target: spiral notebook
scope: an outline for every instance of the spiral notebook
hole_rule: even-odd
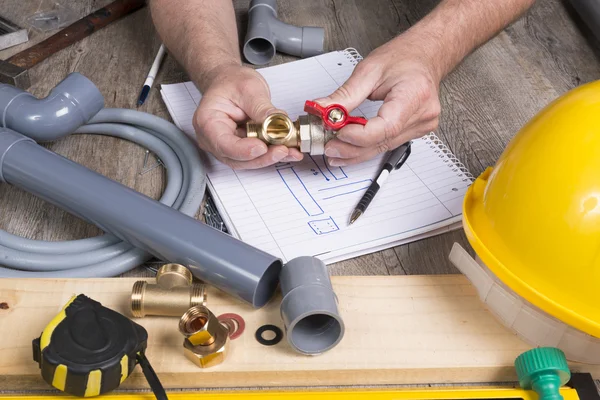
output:
[[[385,158],[385,154],[358,165],[343,167],[330,167],[322,156],[306,156],[303,161],[295,163],[283,163],[257,170],[234,170],[218,161],[211,155],[207,155],[208,185],[213,201],[230,234],[241,240],[279,257],[286,261],[301,255],[312,255],[331,263],[392,247],[461,227],[462,201],[467,188],[474,178],[433,133],[414,141],[411,155],[403,167],[392,173],[363,216],[349,227],[348,222],[352,210],[376,175]],[[303,113],[304,101],[329,95],[349,77],[361,56],[353,49],[347,49],[258,70],[269,83],[274,106],[287,111],[293,120]],[[193,138],[192,116],[202,96],[192,82],[161,86],[161,94],[176,125]],[[368,118],[376,115],[382,102],[366,101],[351,113]]]

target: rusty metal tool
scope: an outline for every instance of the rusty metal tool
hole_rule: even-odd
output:
[[[145,6],[146,0],[116,0],[105,7],[99,9],[84,17],[39,43],[5,60],[0,62],[0,83],[8,83],[26,90],[30,85],[28,70],[52,55],[88,36],[111,23]]]

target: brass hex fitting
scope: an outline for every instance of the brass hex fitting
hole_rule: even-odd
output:
[[[134,317],[143,317],[147,315],[174,316],[180,316],[190,308],[196,305],[202,305],[206,304],[206,289],[204,284],[192,283],[193,277],[190,271],[182,265],[176,264],[166,264],[159,269],[156,276],[156,284],[149,283],[145,281],[137,281],[133,286],[131,296],[131,312]]]
[[[247,137],[258,138],[267,144],[276,145],[283,145],[291,148],[295,148],[304,153],[308,153],[312,155],[319,155],[324,154],[324,148],[326,143],[334,136],[333,132],[327,131],[324,129],[322,121],[319,117],[311,114],[300,116],[296,121],[292,121],[286,114],[276,113],[268,116],[262,124],[252,121],[246,123]]]
[[[229,331],[207,307],[201,305],[197,305],[189,309],[181,318],[179,324],[179,330],[185,337],[183,345],[184,349],[184,353],[187,358],[199,367],[204,368],[208,368],[222,363],[226,358],[229,345]]]

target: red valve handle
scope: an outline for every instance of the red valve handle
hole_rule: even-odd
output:
[[[346,108],[339,104],[332,104],[326,107],[324,107],[313,101],[306,100],[305,104],[304,111],[321,117],[326,127],[333,130],[338,130],[350,123],[354,123],[364,125],[368,122],[366,119],[361,117],[351,116],[346,109]],[[341,119],[334,122],[329,117],[330,113],[337,109],[341,114]]]

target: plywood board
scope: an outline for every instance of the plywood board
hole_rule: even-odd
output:
[[[224,364],[211,369],[199,369],[185,358],[182,351],[182,337],[177,329],[178,317],[148,317],[136,320],[149,331],[148,357],[166,388],[318,386],[325,385],[359,385],[514,381],[513,360],[529,347],[498,322],[482,305],[470,283],[461,275],[439,276],[349,277],[332,277],[346,327],[345,337],[335,349],[318,356],[305,356],[293,352],[285,340],[272,347],[266,347],[255,341],[254,332],[262,325],[268,323],[283,327],[279,314],[280,296],[275,297],[264,309],[255,310],[217,290],[209,289],[208,304],[215,314],[234,312],[244,316],[247,325],[245,333],[233,342],[230,356]],[[32,359],[31,340],[38,336],[49,321],[73,295],[82,293],[129,317],[129,296],[135,278],[60,280],[0,279],[0,303],[7,303],[0,311],[0,390],[49,389],[40,377],[37,365]],[[124,384],[124,388],[148,388],[139,368]],[[574,365],[572,369],[596,374],[597,368]]]

